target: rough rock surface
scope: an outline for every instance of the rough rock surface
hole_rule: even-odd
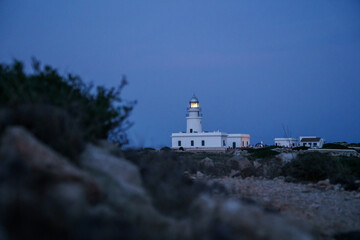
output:
[[[292,161],[292,160],[296,159],[297,155],[297,152],[282,152],[276,156],[277,158],[281,159],[283,163],[287,163]]]
[[[293,223],[289,222],[281,216],[264,211],[261,207],[247,204],[238,200],[231,199],[217,198],[204,194],[194,200],[189,206],[192,210],[190,215],[179,219],[164,216],[153,207],[152,199],[143,188],[139,172],[136,166],[124,159],[112,156],[107,150],[89,144],[76,165],[39,141],[22,128],[14,127],[7,129],[1,138],[0,153],[0,234],[11,239],[151,239],[256,239],[313,239],[309,230]]]
[[[318,230],[325,236],[329,237],[339,232],[359,231],[360,227],[360,200],[358,192],[342,191],[337,185],[329,187],[328,180],[320,181],[319,184],[297,184],[284,182],[284,178],[278,178],[271,180],[250,177],[245,179],[237,178],[225,178],[212,180],[212,182],[219,182],[228,188],[234,198],[244,198],[251,199],[266,207],[271,211],[280,212],[282,215],[300,220],[304,220],[312,225],[314,230]]]
[[[204,167],[214,167],[214,162],[211,158],[207,157],[205,158],[200,161],[200,165]]]

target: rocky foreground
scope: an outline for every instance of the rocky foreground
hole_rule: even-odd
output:
[[[270,211],[278,212],[285,217],[301,221],[311,226],[312,229],[320,232],[323,237],[329,237],[341,232],[353,232],[354,235],[359,236],[359,233],[354,233],[360,229],[360,193],[357,191],[344,191],[340,185],[331,185],[328,180],[318,182],[317,184],[300,184],[285,182],[283,176],[273,180],[250,177],[244,179],[227,177],[227,178],[209,180],[212,182],[217,182],[223,184],[232,193],[231,196],[236,199],[246,199],[250,202],[258,203]]]
[[[203,176],[197,176],[194,182],[177,186],[173,186],[159,183],[159,189],[164,189],[162,193],[165,197],[169,188],[186,188],[199,181],[218,183],[225,186],[231,193],[230,198],[210,191],[205,191],[193,196],[178,196],[186,201],[186,213],[177,218],[159,209],[159,195],[156,199],[147,189],[139,167],[125,159],[114,155],[112,151],[113,146],[106,144],[88,144],[82,154],[75,159],[70,160],[37,139],[23,127],[7,127],[0,138],[0,240],[23,239],[141,239],[263,239],[332,239],[338,231],[350,231],[359,229],[359,198],[355,193],[341,191],[319,189],[313,186],[288,183],[278,179],[274,181],[249,178],[223,178],[210,180]],[[294,216],[301,220],[296,221],[288,216]]]

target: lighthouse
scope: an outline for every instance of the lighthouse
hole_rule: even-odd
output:
[[[186,121],[186,132],[172,133],[171,137],[172,141],[172,149],[176,150],[195,151],[218,151],[222,152],[230,148],[240,148],[249,147],[250,143],[250,134],[229,134],[224,132],[216,131],[212,132],[206,131],[202,131],[202,119],[201,110],[198,98],[194,95],[190,100],[187,108]]]
[[[197,98],[194,94],[189,103],[189,105],[187,109],[187,113],[188,112],[186,116],[187,122],[187,133],[201,133],[202,131],[202,117],[200,113],[201,109],[200,110],[199,102]]]

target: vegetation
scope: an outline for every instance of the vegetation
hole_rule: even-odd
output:
[[[327,143],[323,145],[323,148],[326,149],[347,149],[349,148],[345,145],[340,144],[336,143]]]
[[[360,143],[352,143],[348,144],[348,146],[353,147],[360,147]]]
[[[305,146],[304,146],[301,146],[293,148],[293,150],[298,150],[296,151],[303,150],[307,150],[310,148]]]
[[[282,173],[283,175],[292,177],[299,181],[316,181],[323,180],[328,178],[331,182],[335,184],[339,183],[344,185],[346,189],[353,190],[357,189],[358,186],[353,182],[357,179],[360,179],[360,159],[355,157],[337,157],[322,153],[313,152],[311,153],[300,154],[296,159],[285,165],[282,169]]]
[[[129,142],[125,131],[133,125],[128,119],[135,102],[125,102],[120,96],[122,90],[127,83],[124,77],[117,88],[113,87],[109,89],[99,86],[94,90],[92,84],[87,84],[82,81],[80,77],[69,74],[65,76],[60,75],[57,70],[47,65],[42,68],[38,60],[33,59],[32,63],[34,72],[30,74],[25,73],[23,63],[15,60],[12,65],[0,64],[0,107],[11,109],[21,108],[23,106],[48,106],[42,109],[46,115],[45,108],[52,106],[58,109],[62,109],[66,115],[73,119],[83,133],[83,137],[87,140],[108,139],[116,143],[121,146]],[[31,112],[25,118],[32,118]],[[40,112],[40,107],[36,109]],[[40,117],[40,113],[36,117]]]
[[[270,147],[258,148],[248,148],[244,150],[246,150],[251,154],[250,159],[267,158],[271,158],[279,154],[279,152],[275,151],[272,150],[279,147],[275,146],[268,146]]]

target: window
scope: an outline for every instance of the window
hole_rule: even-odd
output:
[[[202,140],[201,144],[203,145],[201,146],[205,146],[205,140]]]
[[[225,140],[223,140],[223,146],[226,146]]]
[[[193,129],[190,129],[190,133],[194,132],[193,131]]]
[[[178,146],[181,146],[181,141],[178,141]]]
[[[237,148],[236,147],[236,142],[233,142],[233,149]]]
[[[247,140],[246,145],[247,147],[249,144]]]
[[[194,146],[194,140],[191,140],[191,146]]]
[[[242,146],[244,146],[244,141],[242,141]]]
[[[313,146],[317,146],[317,143],[313,143]]]
[[[306,143],[303,143],[304,148],[306,145]]]
[[[295,146],[294,142],[293,144],[292,142],[292,146]]]

